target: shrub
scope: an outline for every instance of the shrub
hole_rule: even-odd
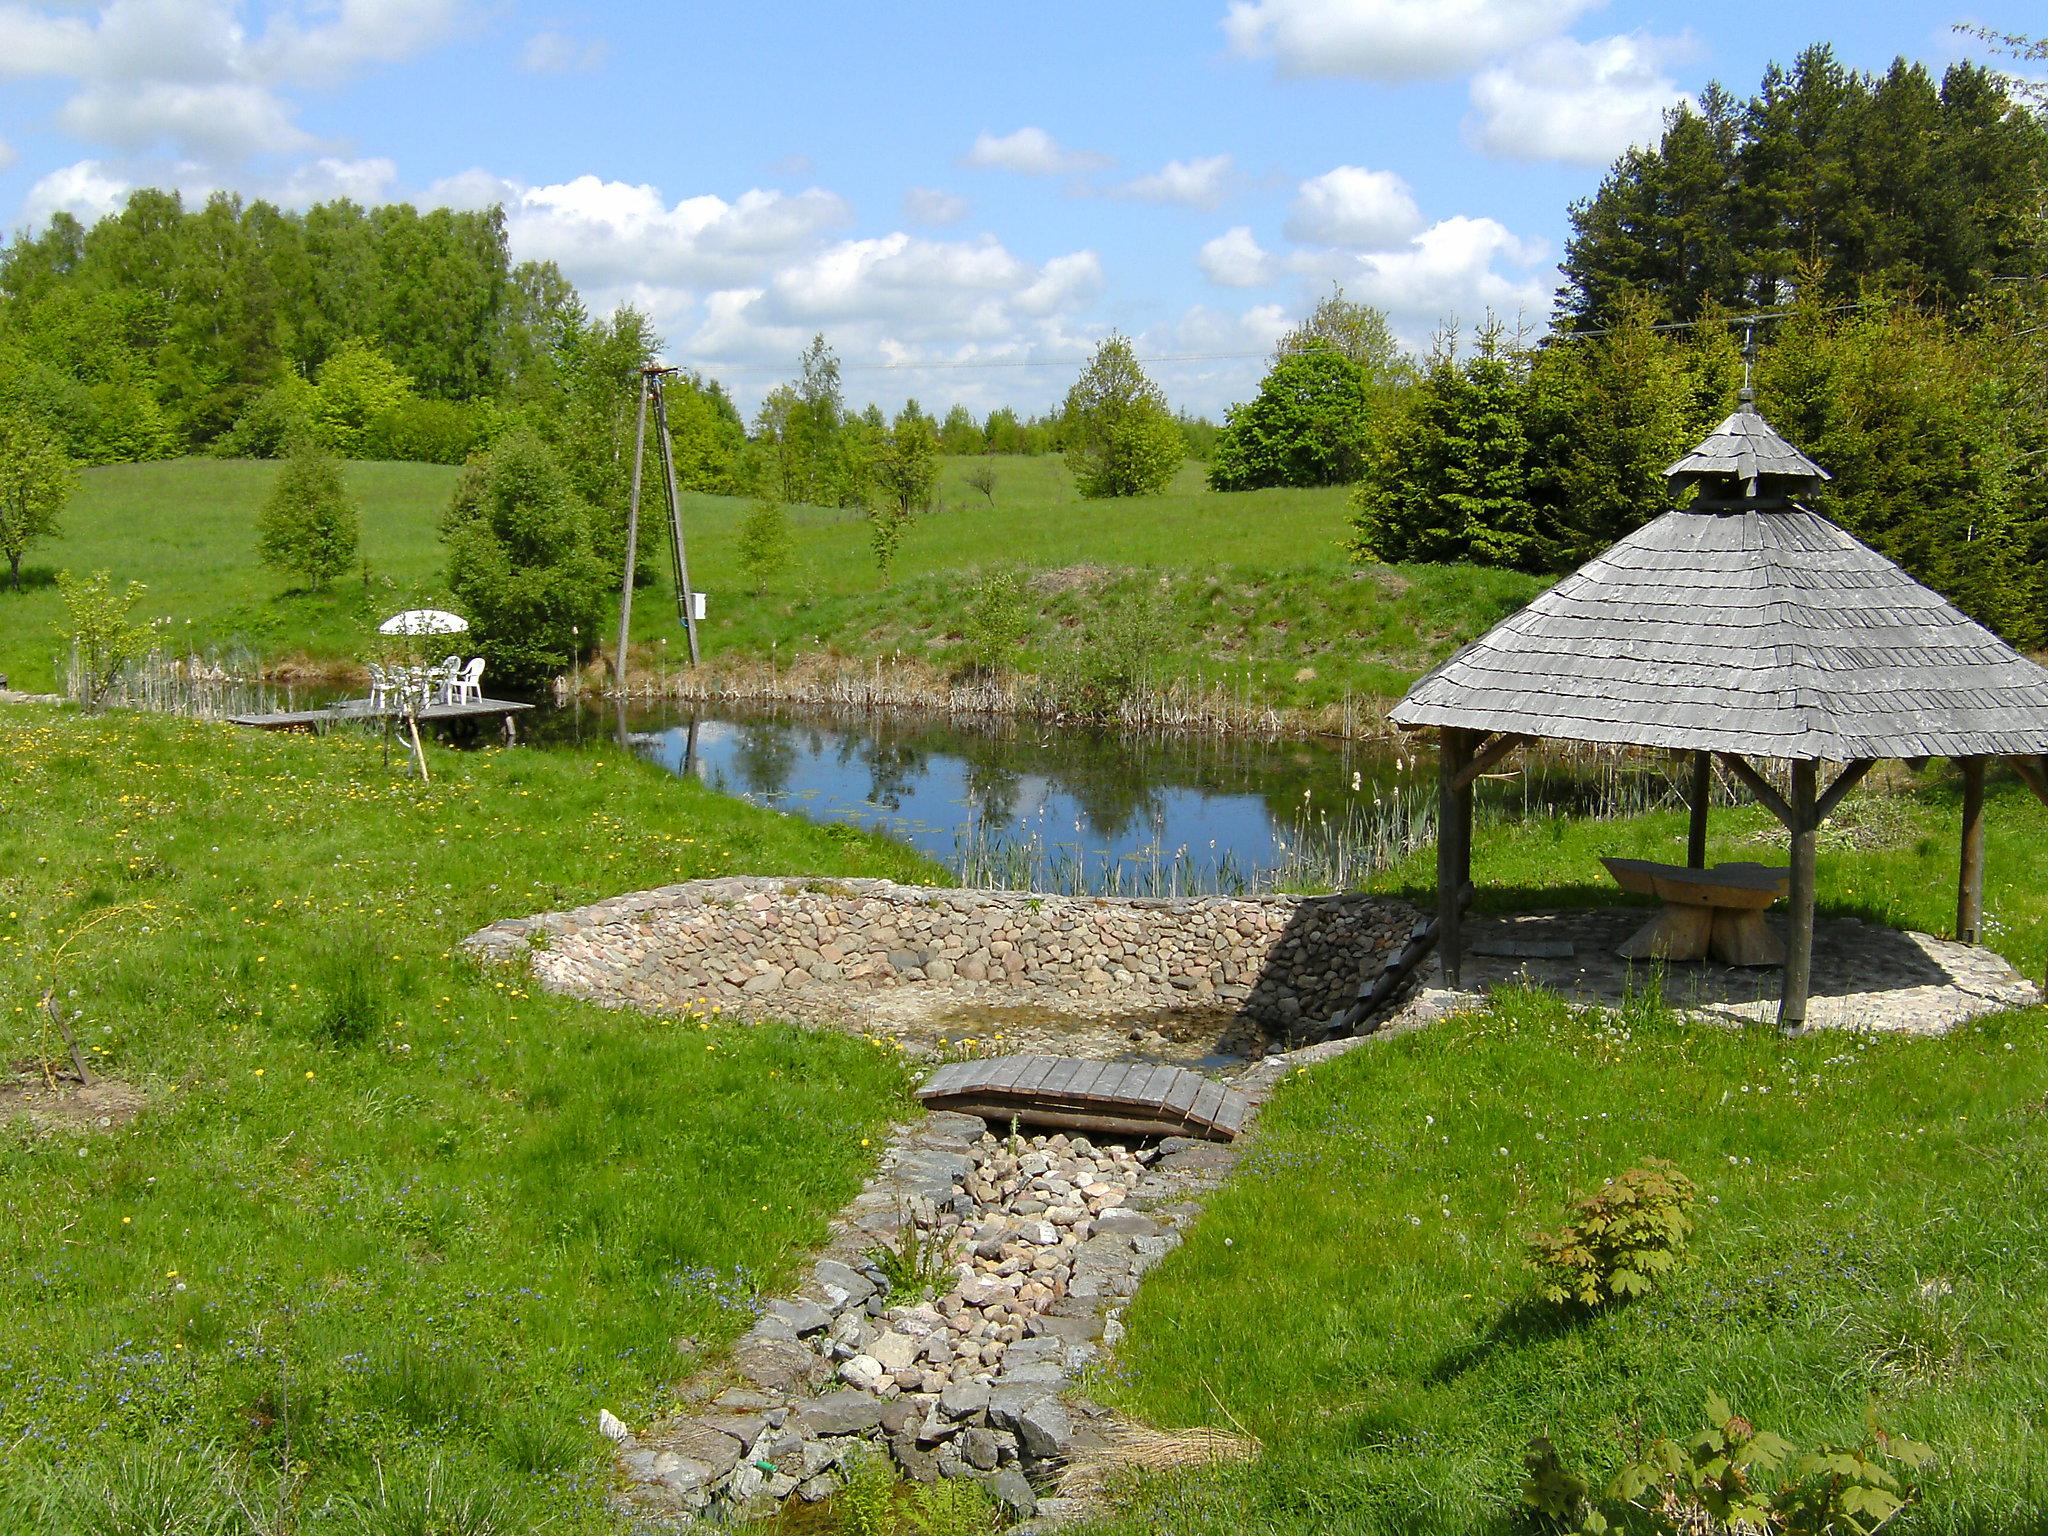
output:
[[[1780,1533],[1784,1536],[1867,1536],[1902,1511],[1914,1492],[1893,1467],[1917,1468],[1932,1458],[1929,1447],[1885,1432],[1871,1412],[1865,1442],[1851,1447],[1823,1445],[1806,1452],[1734,1413],[1719,1395],[1707,1397],[1707,1424],[1681,1441],[1663,1437],[1652,1442],[1614,1477],[1603,1500],[1592,1499],[1586,1480],[1569,1472],[1547,1438],[1530,1441],[1522,1503],[1553,1528],[1575,1528],[1589,1536],[1644,1526],[1659,1536],[1692,1536],[1706,1532]]]
[[[1099,344],[1093,358],[1070,390],[1062,411],[1067,435],[1066,459],[1080,495],[1087,499],[1156,494],[1166,489],[1185,456],[1185,443],[1158,387],[1145,375],[1127,338],[1114,334]]]
[[[150,651],[152,631],[129,617],[146,589],[142,583],[131,581],[117,591],[110,573],[102,569],[83,581],[61,571],[56,579],[66,608],[65,635],[73,649],[73,692],[88,709],[96,709],[125,667]]]
[[[592,546],[589,514],[543,442],[529,430],[519,430],[464,468],[443,523],[450,589],[471,620],[476,641],[493,670],[516,684],[535,685],[575,664],[588,638],[594,640],[611,581]]]
[[[1003,670],[1021,640],[1029,632],[1031,616],[1024,598],[1025,586],[1022,576],[1014,571],[985,575],[976,585],[968,603],[963,628],[963,641],[970,670],[983,675],[997,675]]]
[[[462,465],[490,436],[491,413],[487,405],[435,399],[409,398],[371,418],[362,432],[355,456],[364,459]]]
[[[1666,1160],[1650,1159],[1610,1180],[1600,1191],[1574,1201],[1564,1227],[1554,1232],[1535,1231],[1528,1239],[1528,1263],[1541,1277],[1541,1293],[1548,1302],[1593,1308],[1646,1293],[1656,1280],[1674,1268],[1694,1225],[1687,1213],[1697,1194],[1693,1182]]]
[[[781,500],[764,493],[753,502],[738,531],[739,559],[752,593],[759,595],[788,567],[793,543],[788,518]]]
[[[311,434],[305,434],[294,443],[257,517],[258,552],[263,563],[288,575],[300,577],[315,591],[354,564],[359,541],[359,516],[353,499],[349,497],[338,462],[323,451]]]
[[[316,412],[319,397],[314,385],[301,375],[291,371],[254,398],[227,433],[216,440],[209,451],[217,456],[274,459],[283,457],[293,442],[309,434],[318,435]]]

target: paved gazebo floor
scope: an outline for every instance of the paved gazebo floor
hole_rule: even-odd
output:
[[[1857,920],[1821,917],[1816,920],[1808,1027],[1937,1034],[1979,1015],[2041,1002],[2041,990],[1993,951]],[[1469,916],[1459,992],[1478,994],[1521,980],[1557,991],[1572,1001],[1618,1008],[1628,991],[1632,972],[1638,986],[1648,977],[1649,963],[1622,959],[1614,950],[1652,915],[1647,907],[1625,907],[1546,913]],[[1673,1007],[1737,1021],[1775,1021],[1782,972],[1775,968],[1735,968],[1709,962],[1669,962],[1664,965],[1663,997]],[[1766,920],[1782,938],[1782,917],[1772,913]],[[1432,964],[1433,983],[1442,988],[1440,967]]]

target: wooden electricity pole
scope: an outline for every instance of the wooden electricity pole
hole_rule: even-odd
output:
[[[690,589],[680,502],[664,393],[665,378],[679,370],[650,364],[642,369],[629,505],[618,644],[615,657],[615,685],[623,708],[639,524],[639,514],[650,403],[657,427],[657,451],[661,464],[678,613],[686,633],[691,666],[700,664],[700,652],[694,596]]]

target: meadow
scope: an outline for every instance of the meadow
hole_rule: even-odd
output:
[[[9,1064],[0,1152],[0,1501],[9,1531],[106,1531],[110,1511],[163,1495],[226,1520],[236,1499],[270,1512],[265,1524],[175,1527],[398,1536],[420,1497],[497,1511],[462,1530],[605,1531],[599,1406],[637,1423],[660,1409],[667,1388],[752,1320],[751,1301],[783,1284],[862,1177],[883,1125],[911,1109],[896,1053],[848,1036],[616,1013],[529,992],[518,976],[480,972],[453,952],[456,940],[491,919],[696,876],[738,871],[929,877],[934,872],[896,844],[755,811],[613,751],[434,753],[430,787],[387,767],[367,737],[281,738],[157,719],[0,708],[0,1045]],[[43,1065],[64,1068],[68,1055],[37,1002],[52,987],[103,1090],[83,1117],[35,1123]]]
[[[972,668],[976,585],[1008,572],[1021,578],[1019,630],[1001,650],[1005,671],[1053,676],[1117,647],[1141,657],[1151,683],[1233,695],[1307,717],[1396,695],[1421,671],[1541,589],[1539,579],[1469,567],[1356,567],[1344,552],[1348,509],[1343,488],[1220,494],[1206,490],[1202,465],[1187,463],[1166,495],[1116,503],[1082,501],[1058,457],[946,460],[938,509],[912,522],[887,580],[872,559],[866,518],[844,510],[792,506],[789,563],[754,593],[738,558],[745,499],[686,494],[684,513],[693,584],[710,595],[703,647],[712,674],[750,679],[772,669],[882,663],[941,680]],[[345,577],[319,595],[295,590],[255,561],[254,518],[277,466],[255,461],[191,459],[88,470],[58,536],[31,551],[28,593],[0,595],[0,668],[19,688],[53,687],[62,613],[53,575],[102,569],[150,585],[143,612],[165,618],[173,646],[240,649],[271,662],[346,663],[361,655],[365,630],[388,611],[437,599],[443,565],[435,527],[456,472],[439,466],[353,463],[345,468],[362,508],[364,573]],[[674,673],[685,653],[667,577],[637,593],[633,629],[637,665],[656,677]],[[966,484],[980,464],[996,471],[992,498]]]

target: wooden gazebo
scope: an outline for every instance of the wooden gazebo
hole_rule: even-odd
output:
[[[1746,389],[1737,412],[1666,473],[1676,488],[1695,484],[1697,497],[1629,535],[1420,679],[1390,714],[1396,726],[1438,733],[1440,794],[1436,939],[1447,981],[1459,978],[1461,912],[1469,900],[1473,781],[1514,747],[1538,738],[1669,750],[1691,755],[1689,867],[1704,867],[1712,758],[1718,757],[1790,831],[1789,912],[1780,1024],[1798,1028],[1806,1017],[1812,950],[1817,828],[1877,760],[1951,758],[1964,779],[1957,937],[1976,944],[1982,923],[1984,773],[1988,760],[2002,757],[2048,801],[2048,673],[1883,557],[1795,499],[1829,477],[1760,417]],[[1789,794],[1782,793],[1754,764],[1771,758],[1790,763]]]

